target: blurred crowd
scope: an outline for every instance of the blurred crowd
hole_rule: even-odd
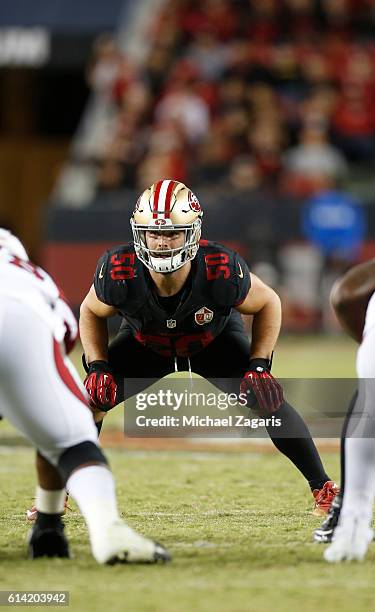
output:
[[[96,40],[87,76],[93,95],[74,148],[74,158],[63,174],[61,202],[71,207],[131,211],[138,193],[160,178],[171,178],[185,182],[197,192],[205,208],[205,236],[239,250],[260,277],[278,290],[283,299],[284,328],[296,330],[331,329],[333,325],[328,296],[333,280],[367,249],[367,255],[375,256],[375,243],[365,242],[366,221],[364,209],[348,190],[348,180],[359,171],[371,179],[375,157],[375,3],[371,0],[165,0],[149,18],[144,40],[144,60],[137,62],[119,49],[122,42],[105,33]],[[369,203],[375,203],[371,185]]]
[[[167,0],[148,33],[151,50],[144,65],[138,66],[122,53],[109,35],[103,35],[97,40],[88,74],[90,85],[96,95],[106,100],[111,112],[105,116],[100,134],[89,154],[96,167],[96,184],[99,192],[122,188],[142,189],[161,177],[172,177],[196,188],[207,187],[218,189],[228,185],[240,191],[267,185],[283,194],[305,197],[317,191],[337,185],[348,173],[348,164],[369,164],[375,157],[375,75],[374,4],[370,0]]]

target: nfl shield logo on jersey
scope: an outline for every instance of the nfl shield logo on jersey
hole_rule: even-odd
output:
[[[172,329],[176,327],[176,320],[172,319],[170,319],[166,321],[167,327],[167,328]]]
[[[213,311],[206,307],[203,307],[195,313],[195,320],[198,325],[203,325],[208,323],[212,321],[214,315]]]

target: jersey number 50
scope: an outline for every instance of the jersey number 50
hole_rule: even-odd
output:
[[[224,253],[215,253],[211,254],[205,255],[206,268],[208,280],[213,280],[221,278],[228,279],[230,276],[230,270],[228,265],[229,261],[229,255]]]
[[[110,270],[110,275],[112,280],[128,280],[134,278],[135,274],[134,268],[135,260],[135,253],[124,253],[122,254],[114,254],[111,258],[111,262],[112,266]]]

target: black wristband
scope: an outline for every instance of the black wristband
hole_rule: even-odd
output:
[[[271,362],[269,359],[261,358],[252,358],[254,359],[250,359],[249,366],[249,370],[252,371],[257,371],[257,368],[261,368],[263,372],[265,370],[270,373],[271,367]]]
[[[88,365],[88,374],[91,374],[95,372],[102,373],[112,373],[112,370],[108,362],[104,360],[97,360],[90,362]]]

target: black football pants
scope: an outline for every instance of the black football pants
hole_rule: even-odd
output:
[[[208,346],[190,359],[190,367],[193,372],[207,379],[227,393],[238,393],[241,379],[248,369],[250,353],[250,342],[245,333],[241,316],[237,311],[233,311],[226,327]],[[109,362],[113,370],[118,386],[118,403],[150,386],[154,382],[176,370],[175,358],[164,357],[143,346],[134,338],[128,325],[123,325],[109,347]],[[277,413],[282,420],[283,430],[271,426],[267,427],[268,433],[276,448],[290,459],[309,482],[311,489],[321,488],[329,478],[324,469],[317,450],[308,429],[300,415],[285,401]],[[177,358],[177,370],[188,371],[189,367],[187,358]]]
[[[124,387],[126,397],[142,391],[152,383],[169,374],[175,372],[177,364],[178,371],[189,371],[188,359],[184,357],[178,357],[175,362],[175,357],[164,357],[141,345],[133,336],[129,327],[124,325],[109,346],[109,363],[113,370],[118,386],[118,402],[124,401]],[[245,333],[241,317],[237,311],[233,311],[228,323],[222,332],[204,349],[194,356],[190,357],[190,367],[193,372],[207,379],[227,379],[218,382],[218,386],[229,393],[239,391],[239,383],[248,368],[250,352],[250,343]],[[128,390],[125,382],[130,379],[140,379],[134,382]]]

